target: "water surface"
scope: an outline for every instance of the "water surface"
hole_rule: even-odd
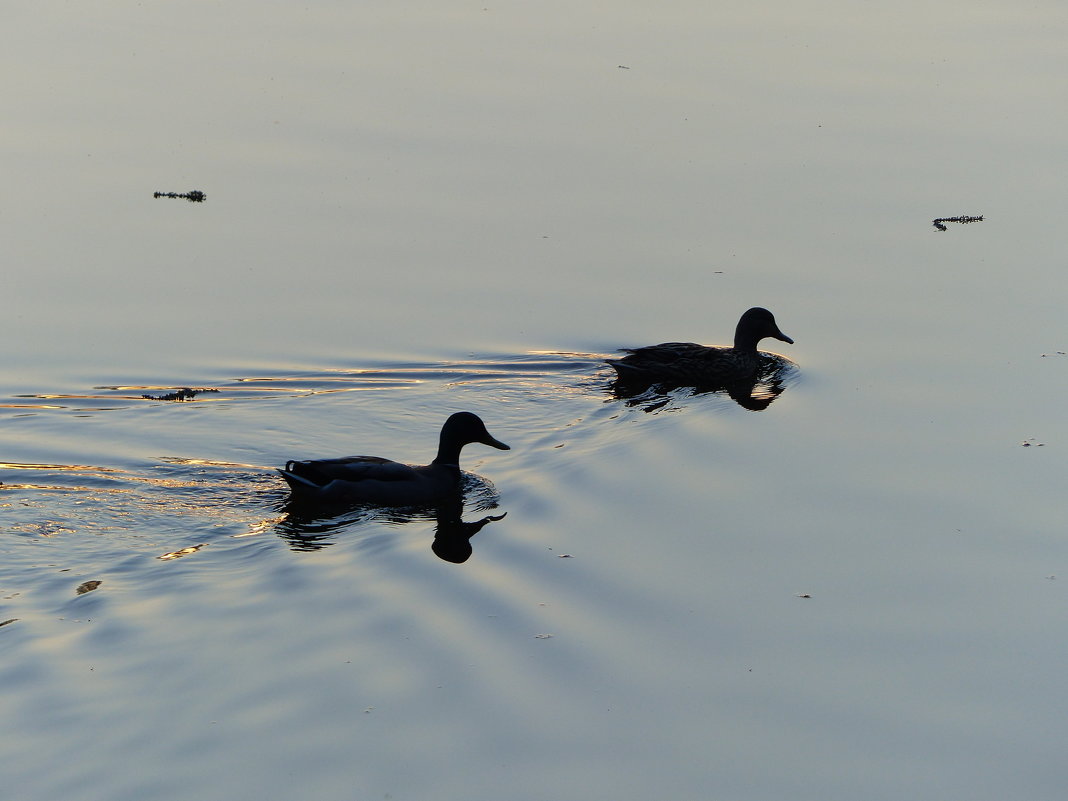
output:
[[[1064,787],[1063,641],[1066,337],[1060,223],[1066,12],[1058,5],[846,5],[756,7],[406,4],[389,8],[117,5],[103,11],[43,5],[12,12],[3,48],[10,106],[2,206],[7,258],[0,325],[6,356],[0,371],[0,703],[5,786],[21,799],[368,798],[1060,799]],[[443,520],[431,513],[355,511],[317,522],[292,518],[277,468],[292,458],[370,453],[418,463],[432,458],[441,421],[460,408],[476,412],[512,451],[467,448],[466,559],[439,558]],[[616,398],[603,358],[617,349],[673,340],[725,343],[748,306],[767,305],[797,345],[773,344],[799,367],[761,412],[714,393]],[[930,220],[964,213],[985,219],[938,233]],[[205,191],[204,203],[152,197],[152,192]]]

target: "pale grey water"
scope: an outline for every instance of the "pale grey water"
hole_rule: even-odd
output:
[[[1066,287],[1062,241],[1067,11],[1059,3],[825,4],[399,4],[389,7],[222,4],[10,7],[4,29],[4,282],[0,320],[0,623],[0,760],[5,796],[23,799],[646,799],[1063,799],[1066,783],[1064,474],[1068,465]],[[474,536],[468,561],[448,564],[431,551],[436,521],[354,514],[301,539],[283,516],[284,484],[272,470],[290,458],[370,452],[413,462],[431,457],[441,421],[457,408],[478,412],[511,452],[470,446],[463,466],[492,483],[473,485],[464,520],[507,512]],[[617,348],[669,340],[727,341],[742,310],[767,305],[797,345],[774,343],[800,370],[766,411],[748,412],[721,396],[678,394],[654,413],[610,397],[601,357]],[[931,218],[984,213],[985,221],[936,233]],[[141,399],[183,387],[218,389],[182,403]],[[206,191],[205,204],[151,197],[152,191]]]

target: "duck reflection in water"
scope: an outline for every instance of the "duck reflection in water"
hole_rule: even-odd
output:
[[[471,538],[490,523],[502,520],[507,513],[485,516],[469,523],[462,519],[464,508],[464,493],[459,491],[432,506],[424,507],[390,508],[363,504],[335,505],[329,509],[291,499],[285,508],[286,516],[278,525],[277,531],[293,550],[304,551],[318,550],[335,543],[337,533],[351,526],[376,522],[397,525],[430,520],[435,520],[435,532],[431,550],[444,561],[459,564],[467,561],[473,553]],[[475,508],[484,511],[496,507],[496,493],[490,483],[471,477],[464,483],[471,487]]]
[[[784,356],[758,351],[757,346],[762,339],[771,337],[793,345],[793,340],[780,330],[771,311],[755,306],[743,314],[736,328],[733,348],[674,342],[626,350],[626,357],[605,360],[618,374],[609,388],[616,397],[627,399],[649,411],[656,411],[671,401],[663,395],[674,389],[689,388],[695,394],[713,392],[727,394],[743,408],[753,411],[765,410],[783,390],[796,365]]]

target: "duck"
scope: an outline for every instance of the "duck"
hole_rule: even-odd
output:
[[[736,327],[733,347],[709,346],[692,343],[672,342],[632,349],[623,349],[628,355],[617,359],[606,359],[607,363],[616,370],[619,382],[627,383],[651,383],[664,382],[682,386],[725,386],[752,378],[760,370],[762,355],[757,349],[760,340],[771,337],[790,344],[795,342],[779,329],[772,312],[762,307],[752,307],[742,315]]]
[[[288,484],[294,501],[337,502],[363,503],[381,506],[415,506],[428,505],[455,496],[460,492],[462,477],[459,465],[459,455],[465,445],[479,443],[501,450],[510,450],[508,445],[491,436],[481,418],[470,412],[456,412],[447,419],[441,429],[437,455],[429,465],[410,465],[375,456],[359,456],[314,460],[291,460],[279,471]]]

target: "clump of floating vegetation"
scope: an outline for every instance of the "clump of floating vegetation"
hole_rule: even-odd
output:
[[[184,401],[193,399],[197,394],[204,393],[218,393],[219,389],[209,388],[180,388],[173,392],[157,396],[154,395],[144,394],[140,397],[150,400],[173,401]]]
[[[963,215],[953,217],[937,218],[933,220],[933,224],[938,231],[947,231],[947,226],[943,223],[951,222],[965,224],[983,221],[985,216],[981,215],[975,216]]]
[[[206,199],[206,194],[199,190],[192,190],[186,193],[164,192],[155,192],[153,198],[162,198],[160,197],[185,199],[191,202],[204,202]]]

